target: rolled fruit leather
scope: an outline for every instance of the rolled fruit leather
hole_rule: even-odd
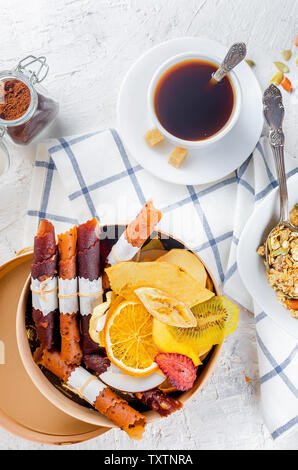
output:
[[[31,266],[32,313],[32,315],[42,347],[49,350],[55,346],[55,333],[58,320],[57,271],[57,249],[55,237],[55,231],[53,226],[47,219],[42,219],[39,226],[37,233],[34,239],[34,245],[33,262]]]
[[[75,226],[65,233],[58,235],[59,267],[59,276],[58,280],[59,292],[58,296],[59,300],[60,320],[61,348],[61,358],[68,364],[80,364],[82,359],[82,350],[80,344],[80,334],[78,318],[79,305],[78,304],[78,292],[77,269],[76,253],[77,243],[77,228]]]
[[[131,260],[149,237],[160,220],[162,216],[161,212],[155,208],[152,201],[150,199],[145,205],[134,220],[128,224],[126,229],[117,242],[113,246],[111,251],[107,257],[106,262],[109,265],[115,265],[122,261]],[[102,373],[106,371],[99,367],[98,362],[89,360],[89,369],[97,373]],[[109,289],[109,281],[105,272],[103,278],[103,282],[105,289]]]
[[[118,264],[119,262],[131,260],[136,254],[151,234],[163,215],[155,208],[152,201],[150,199],[145,205],[133,221],[129,223],[126,229],[113,247],[107,258],[107,264],[111,266]]]
[[[103,348],[93,341],[89,333],[89,324],[92,313],[95,306],[102,302],[102,282],[100,266],[100,227],[97,220],[94,218],[78,226],[77,231],[78,238],[77,253],[77,259],[78,263],[80,307],[81,324],[82,344],[83,356],[98,352],[103,352]]]
[[[50,351],[40,349],[35,352],[34,357],[35,362],[41,365],[50,371],[59,378],[74,392],[91,404],[94,408],[105,416],[127,433],[132,439],[141,439],[143,434],[146,423],[146,418],[141,414],[129,406],[127,402],[118,396],[93,375],[80,366],[68,365],[63,361],[58,351]]]

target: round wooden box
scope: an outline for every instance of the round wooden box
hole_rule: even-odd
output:
[[[45,444],[61,445],[79,443],[93,438],[107,432],[110,428],[91,424],[75,418],[71,416],[52,404],[38,389],[34,384],[23,365],[18,349],[16,335],[16,315],[19,298],[27,281],[32,259],[32,251],[16,257],[4,264],[0,268],[0,403],[0,425],[8,431],[25,439]]]

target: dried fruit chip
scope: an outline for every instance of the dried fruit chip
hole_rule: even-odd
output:
[[[186,340],[179,341],[177,332],[179,328],[169,326],[161,322],[154,318],[153,325],[153,340],[156,345],[160,351],[164,352],[175,353],[179,353],[191,358],[196,366],[200,365],[202,363],[200,357],[206,353],[210,349],[203,346],[202,348],[198,347],[197,345],[193,345],[192,341]]]
[[[200,356],[204,355],[213,345],[221,343],[225,337],[234,331],[237,325],[238,317],[238,308],[229,300],[224,297],[220,296],[214,297],[208,301],[195,306],[191,309],[197,320],[197,326],[193,328],[178,328],[166,325],[154,319],[153,326],[153,339],[158,348],[164,352],[177,352],[192,358],[195,365],[201,364]]]
[[[275,85],[278,86],[281,82],[283,79],[283,72],[279,71],[280,72],[275,73],[271,79],[270,83]]]
[[[104,331],[106,352],[111,362],[129,374],[136,376],[144,376],[150,374],[157,369],[154,359],[157,353],[157,349],[153,342],[152,336],[153,318],[142,305],[137,303],[124,301],[112,312],[109,312]]]
[[[141,248],[142,253],[143,252],[151,250],[162,250],[164,251],[165,249],[160,239],[158,238],[152,238],[147,244]]]
[[[208,355],[211,349],[211,347],[209,350],[204,353],[204,354],[200,356],[200,360],[203,362]]]
[[[191,276],[183,269],[170,263],[154,261],[156,262],[144,262],[140,263],[132,262],[123,262],[106,269],[110,281],[111,287],[114,292],[128,300],[139,302],[139,299],[134,292],[138,287],[151,287],[162,290],[162,291],[191,307],[199,303],[207,300],[214,296],[214,293],[202,286]]]
[[[281,54],[284,60],[288,61],[291,58],[292,52],[291,50],[283,50]]]
[[[207,273],[205,268],[203,264],[196,255],[185,249],[172,249],[158,259],[159,262],[164,261],[173,264],[182,268],[195,279],[199,282],[201,286],[205,286],[207,278]]]
[[[101,333],[103,331],[107,315],[107,311],[111,305],[112,295],[112,291],[106,293],[107,301],[100,304],[95,307],[92,314],[89,325],[89,332],[90,336],[94,342],[98,343],[100,346],[104,346],[103,339]]]
[[[217,296],[204,303],[199,304],[192,308],[192,310],[197,319],[196,335],[195,336],[199,344],[204,344],[209,346],[220,343],[224,338],[235,330],[238,320],[238,308],[234,303],[222,296]]]
[[[278,70],[284,73],[287,73],[289,70],[288,66],[281,62],[274,62],[275,65]]]
[[[208,274],[206,281],[206,287],[208,290],[213,291],[214,287],[213,283],[209,275]]]
[[[193,386],[196,379],[197,368],[195,366],[192,360],[188,357],[184,355],[175,353],[160,353],[155,357],[155,361],[159,367],[165,375],[168,380],[177,390],[181,391],[185,391],[190,390]]]
[[[162,384],[157,387],[162,391],[162,392],[166,394],[174,392],[178,390],[174,387],[172,385],[168,380],[167,378]]]
[[[197,325],[197,321],[192,312],[184,303],[172,297],[158,289],[147,287],[143,287],[135,290],[135,293],[149,313],[160,321],[166,324],[178,327],[187,328],[194,327]]]

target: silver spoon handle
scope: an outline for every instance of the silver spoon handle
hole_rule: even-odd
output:
[[[271,140],[271,135],[270,140],[272,151],[274,156],[277,178],[279,186],[280,206],[280,221],[289,221],[288,200],[287,182],[286,177],[284,155],[284,144],[278,145],[272,145]],[[281,129],[279,137],[283,139],[283,134]]]
[[[228,52],[219,68],[213,75],[212,78],[218,82],[222,80],[227,73],[228,73],[245,58],[246,54],[246,47],[245,43],[236,43],[231,46]]]
[[[284,116],[284,109],[281,92],[277,87],[272,84],[265,90],[263,97],[264,116],[269,127],[269,140],[274,157],[277,176],[279,186],[280,204],[280,221],[289,221],[288,202],[288,194],[285,168],[284,153],[284,134],[282,129],[282,125]]]

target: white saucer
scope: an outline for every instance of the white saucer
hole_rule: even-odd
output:
[[[147,107],[147,92],[150,81],[155,71],[164,61],[177,54],[189,51],[198,51],[203,54],[213,54],[221,58],[225,56],[227,48],[216,42],[205,38],[188,37],[171,40],[156,46],[140,57],[136,63],[129,70],[121,86],[118,99],[118,126],[123,141],[131,155],[143,167],[157,177],[173,183],[191,185],[208,183],[222,178],[236,169],[246,160],[253,150],[261,134],[263,126],[262,95],[260,87],[254,74],[246,62],[239,64],[235,70],[241,85],[243,102],[239,120],[229,134],[220,141],[200,150],[190,150],[186,160],[180,169],[176,169],[167,163],[169,153],[173,148],[172,144],[165,142],[152,149],[147,146],[144,137],[145,132],[153,126],[149,118],[149,111]]]

